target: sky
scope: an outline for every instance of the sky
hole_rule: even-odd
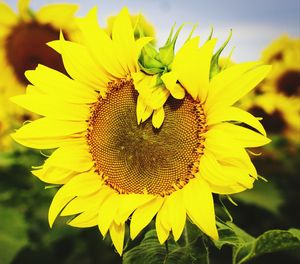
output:
[[[214,27],[214,36],[220,40],[218,42],[220,46],[227,37],[231,28],[233,31],[233,36],[224,54],[229,54],[234,47],[232,59],[237,62],[255,60],[259,59],[261,51],[273,40],[284,34],[300,38],[300,0],[227,0],[223,1],[211,0],[132,0],[68,0],[62,1],[56,0],[31,0],[31,7],[36,10],[43,5],[50,3],[65,2],[76,3],[80,5],[78,15],[83,17],[93,6],[98,5],[100,25],[105,26],[106,18],[111,15],[115,15],[120,11],[123,6],[127,6],[132,14],[141,12],[155,27],[157,33],[158,45],[164,43],[173,24],[180,25],[186,22],[190,23],[184,27],[181,38],[178,39],[177,47],[180,47],[184,42],[191,29],[193,24],[198,24],[197,34],[205,40],[209,34],[211,27]],[[5,1],[15,8],[18,0],[9,0]]]

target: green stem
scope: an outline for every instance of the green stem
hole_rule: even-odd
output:
[[[206,263],[209,264],[210,264],[209,249],[209,248],[206,242],[206,238],[203,234],[202,239],[202,240],[205,250],[206,248]]]
[[[166,252],[167,257],[169,253],[168,242],[166,239],[165,245],[166,251]]]
[[[189,238],[188,234],[187,225],[185,225],[184,231],[185,245],[188,245],[189,243]]]

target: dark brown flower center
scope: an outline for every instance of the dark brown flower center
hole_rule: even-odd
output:
[[[289,96],[293,95],[298,96],[300,96],[300,71],[292,70],[286,71],[283,75],[278,78],[277,83],[277,90]]]
[[[287,125],[281,112],[277,110],[276,110],[271,114],[266,113],[264,109],[258,106],[254,106],[249,110],[254,116],[264,118],[260,121],[268,133],[273,134],[277,134],[281,133],[286,129]]]
[[[117,83],[110,83],[111,89],[106,99],[101,99],[92,107],[92,116],[90,120],[90,130],[88,134],[88,141],[91,153],[96,165],[96,171],[104,177],[106,184],[121,193],[145,193],[156,194],[164,196],[185,185],[198,171],[199,159],[203,151],[203,139],[201,135],[206,128],[202,107],[188,98],[181,100],[169,99],[165,106],[165,119],[161,129],[155,129],[150,119],[139,125],[137,124],[136,109],[137,94],[131,81],[122,80]]]
[[[7,61],[13,69],[18,80],[25,85],[29,83],[24,74],[25,70],[35,69],[38,64],[42,64],[57,70],[66,74],[61,57],[58,53],[46,45],[46,43],[59,38],[59,30],[55,29],[50,24],[40,24],[34,21],[29,23],[21,22],[13,28],[6,40],[5,46]]]

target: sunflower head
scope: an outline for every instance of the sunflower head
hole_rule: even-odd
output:
[[[298,121],[299,117],[300,109],[300,102],[298,98],[290,98],[278,93],[266,92],[268,93],[257,94],[259,95],[252,94],[252,96],[247,99],[240,102],[240,107],[248,111],[252,114],[260,118],[262,123],[271,136],[282,136],[286,138],[292,142],[299,144],[299,140],[300,126]]]
[[[212,193],[227,194],[239,192],[252,187],[257,174],[245,148],[261,146],[269,142],[264,129],[256,117],[232,105],[259,83],[266,75],[270,69],[260,63],[246,63],[234,65],[223,71],[211,70],[215,56],[213,50],[217,39],[211,39],[199,48],[199,38],[190,38],[176,55],[173,50],[176,39],[171,36],[164,47],[157,52],[147,45],[152,39],[145,37],[135,39],[133,25],[128,11],[125,7],[113,22],[111,36],[99,26],[96,9],[92,9],[87,16],[77,22],[84,40],[81,44],[66,40],[61,36],[60,40],[50,43],[51,47],[61,54],[68,76],[40,64],[34,71],[27,71],[26,76],[32,84],[28,86],[26,94],[11,98],[14,102],[45,117],[25,125],[12,135],[14,139],[25,146],[42,149],[55,149],[51,156],[33,173],[43,181],[61,185],[53,200],[49,210],[49,222],[52,227],[57,216],[76,215],[68,224],[77,227],[97,226],[104,237],[109,232],[117,251],[122,254],[126,224],[130,223],[130,235],[133,240],[154,218],[159,242],[164,243],[172,232],[175,241],[179,239],[183,231],[187,217],[205,233],[213,239],[218,239]],[[144,70],[148,64],[142,54],[149,54],[151,60],[159,53],[159,62],[169,66],[161,79],[156,78],[162,72],[149,74],[148,78],[140,78],[147,74]],[[144,88],[152,91],[158,86],[166,90],[156,90],[150,97],[140,96]],[[166,97],[162,103],[160,94],[166,91],[179,96]],[[159,106],[154,112],[149,97],[153,98]],[[239,126],[236,121],[251,126],[252,130]],[[152,115],[152,120],[147,119]]]
[[[264,83],[263,86],[264,91],[269,92],[273,92],[281,94],[285,96],[292,97],[300,97],[300,38],[291,38],[288,36],[282,36],[274,41],[266,48],[262,54],[262,60],[273,65],[273,68]]]

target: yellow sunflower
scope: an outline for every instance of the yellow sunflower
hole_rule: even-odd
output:
[[[291,38],[287,36],[282,36],[270,44],[265,50],[262,54],[262,60],[266,63],[271,63],[273,67],[272,70],[264,82],[261,88],[267,92],[273,92],[282,94],[288,96],[300,97],[300,38]]]
[[[63,64],[59,55],[46,45],[47,42],[58,39],[60,30],[62,30],[65,36],[71,40],[75,40],[77,37],[74,15],[78,8],[77,5],[69,4],[54,4],[46,5],[36,12],[32,11],[29,7],[30,0],[18,0],[18,13],[16,14],[5,2],[0,2],[0,71],[2,72],[1,85],[6,90],[2,91],[9,96],[23,93],[25,88],[29,83],[23,73],[27,70],[34,69],[39,64],[45,65],[65,73]]]
[[[299,134],[300,136],[300,125],[299,121],[300,109],[300,99],[295,97],[291,98],[278,93],[266,92],[268,93],[257,94],[253,94],[244,100],[241,100],[240,107],[246,110],[252,114],[258,117],[262,118],[261,122],[268,132],[272,135],[279,135],[283,136],[292,141],[298,144],[300,143]]]
[[[133,77],[140,72],[138,60],[142,49],[152,39],[146,37],[135,40],[130,15],[125,7],[117,16],[112,27],[112,37],[99,27],[95,8],[91,10],[87,16],[77,21],[84,41],[80,44],[61,39],[48,44],[61,54],[66,69],[70,77],[40,64],[34,71],[27,71],[26,75],[30,82],[25,95],[13,97],[14,102],[45,117],[24,125],[12,135],[15,140],[28,147],[42,149],[56,149],[41,167],[32,172],[44,182],[63,185],[56,194],[49,209],[49,222],[51,227],[58,215],[75,217],[67,224],[77,227],[87,227],[98,226],[103,236],[109,232],[117,251],[122,255],[125,232],[125,223],[130,221],[130,236],[133,240],[150,222],[154,217],[159,241],[164,244],[171,231],[176,241],[181,236],[187,217],[205,233],[213,239],[218,239],[212,193],[230,194],[242,191],[252,186],[257,174],[245,148],[261,146],[269,142],[262,125],[251,114],[231,106],[236,101],[259,83],[269,71],[269,67],[254,62],[235,65],[210,78],[210,59],[215,40],[208,42],[205,49],[198,47],[197,38],[188,41],[174,59],[172,80],[188,93],[180,100],[169,96],[164,105],[163,122],[159,129],[154,128],[151,121],[138,122],[136,112],[140,113]],[[226,121],[240,121],[254,127],[258,132],[247,129]],[[170,81],[168,85],[175,85]]]
[[[66,73],[60,56],[54,51],[46,45],[47,42],[58,39],[60,30],[62,30],[67,39],[78,40],[78,30],[76,29],[74,15],[78,8],[77,5],[69,4],[52,4],[44,6],[39,10],[35,12],[29,8],[30,0],[18,0],[18,11],[17,15],[5,2],[0,2],[0,69],[1,73],[0,88],[0,94],[3,99],[3,104],[1,110],[7,112],[2,114],[7,117],[5,121],[1,119],[1,123],[6,122],[6,128],[4,133],[6,134],[12,129],[20,125],[29,118],[36,118],[36,116],[28,113],[28,112],[16,107],[8,101],[8,98],[14,95],[24,93],[26,87],[29,83],[24,74],[25,70],[35,69],[38,64],[43,64],[60,71]],[[5,145],[9,146],[8,142],[10,138],[3,136],[0,141],[5,141]]]

